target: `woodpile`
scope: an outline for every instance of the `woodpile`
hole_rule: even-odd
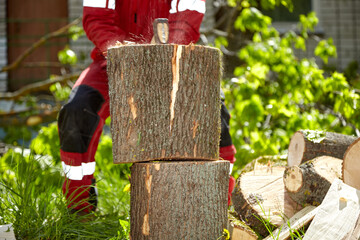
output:
[[[322,239],[360,239],[360,140],[355,137],[336,133],[306,130],[302,130],[295,133],[291,139],[288,150],[288,154],[286,163],[275,161],[270,158],[259,158],[246,166],[238,178],[233,192],[232,203],[235,211],[229,218],[229,228],[233,240],[243,239],[247,240],[256,239],[250,233],[255,232],[260,238],[271,239],[292,239],[296,238],[321,240]]]

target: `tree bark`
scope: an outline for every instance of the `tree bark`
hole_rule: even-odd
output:
[[[284,219],[292,217],[302,207],[292,200],[285,190],[284,184],[282,179],[285,168],[284,166],[277,166],[273,167],[269,164],[255,164],[256,167],[252,170],[241,174],[236,183],[232,198],[233,205],[235,210],[239,216],[239,218],[246,222],[248,225],[263,237],[267,236],[269,233],[264,224],[259,218],[268,219],[271,225],[279,226],[284,223]]]
[[[225,161],[197,161],[193,162],[187,161],[180,162],[170,161],[160,161],[162,162],[140,163],[135,163],[131,169],[131,208],[130,212],[131,232],[131,239],[141,240],[142,239],[217,239],[222,236],[223,229],[227,227],[227,196],[229,176],[229,162]]]
[[[316,206],[320,205],[329,189],[332,183],[336,179],[341,178],[341,172],[342,160],[328,156],[321,156],[302,164],[299,166],[295,166],[289,167],[285,170],[283,179],[285,187],[289,194],[292,199],[296,202],[301,205],[308,205],[308,204]]]
[[[360,176],[359,178],[360,168],[360,138],[358,138],[349,146],[344,155],[343,162],[342,171],[342,175],[344,183],[357,189],[360,189]]]
[[[337,158],[342,159],[345,152],[348,147],[357,137],[330,132],[326,132],[307,130],[300,130],[295,133],[292,137],[289,145],[288,152],[288,166],[292,166],[299,165],[307,161],[323,155],[330,156]]]
[[[113,154],[115,163],[122,163],[157,160],[162,159],[180,159],[217,160],[219,156],[220,114],[220,52],[216,49],[202,46],[188,45],[189,46],[164,44],[162,45],[129,45],[108,49],[108,66],[110,105],[112,120],[111,127],[113,135]]]

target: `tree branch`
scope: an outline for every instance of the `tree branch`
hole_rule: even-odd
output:
[[[0,93],[0,100],[17,100],[21,97],[23,96],[37,91],[48,90],[51,85],[58,82],[63,83],[70,81],[76,80],[79,76],[81,72],[77,72],[77,73],[70,74],[61,76],[43,81],[27,85],[24,87],[14,92],[12,92]]]
[[[1,68],[0,72],[6,72],[15,69],[20,66],[23,61],[27,57],[35,50],[44,44],[49,40],[53,38],[57,37],[63,34],[71,27],[80,23],[82,18],[80,17],[79,17],[72,22],[65,26],[40,38],[40,39],[31,46],[22,54],[12,63],[9,65],[5,66]]]

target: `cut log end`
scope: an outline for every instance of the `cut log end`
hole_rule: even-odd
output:
[[[353,142],[348,148],[344,155],[342,169],[342,175],[344,183],[357,189],[360,189],[360,180],[359,176],[360,168],[360,138],[359,138]]]
[[[295,166],[289,167],[285,170],[283,179],[285,188],[292,199],[296,202],[301,205],[308,205],[308,204],[317,206],[321,203],[331,184],[334,180],[341,177],[341,168],[342,160],[340,159],[329,156],[321,156],[302,164],[299,166]]]
[[[297,166],[294,166],[287,168],[284,173],[284,180],[285,188],[290,192],[298,192],[301,188],[303,185],[303,175],[301,169]]]
[[[305,149],[305,143],[303,134],[299,131],[294,134],[290,141],[288,152],[289,152],[288,159],[288,166],[295,166],[300,165],[302,160]]]

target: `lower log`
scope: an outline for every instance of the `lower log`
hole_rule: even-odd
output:
[[[337,133],[307,130],[300,130],[295,133],[292,137],[289,145],[288,152],[288,166],[295,166],[323,155],[335,157],[341,159],[343,158],[345,152],[350,144],[351,144],[355,141],[356,137]]]
[[[340,159],[328,156],[321,156],[298,166],[294,166],[290,167],[285,170],[283,179],[285,187],[289,194],[291,198],[299,204],[304,205],[312,205],[316,206],[320,205],[334,180],[341,177],[341,172],[342,160]]]
[[[244,221],[255,231],[263,237],[270,235],[264,224],[260,219],[267,219],[271,225],[279,226],[284,223],[285,220],[293,216],[296,212],[302,208],[300,205],[293,201],[287,193],[284,186],[283,180],[284,166],[272,166],[270,161],[267,165],[256,163],[251,171],[243,173],[238,178],[233,192],[232,201],[234,208],[240,219]]]
[[[188,161],[178,162],[174,161],[168,162],[162,161],[158,162],[136,163],[131,167],[131,205],[130,216],[131,228],[130,233],[131,239],[137,240],[146,239],[217,239],[222,236],[224,228],[227,228],[227,196],[229,176],[229,161]]]

